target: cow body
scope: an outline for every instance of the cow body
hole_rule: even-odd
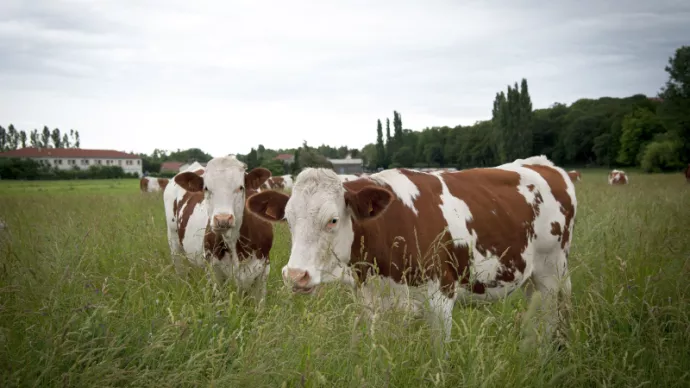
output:
[[[293,184],[293,180],[291,175],[284,175],[282,176],[275,176],[269,177],[265,183],[261,187],[259,191],[275,189],[273,190],[283,190],[283,191],[292,189]]]
[[[363,176],[359,175],[360,176],[353,174],[341,174],[337,176],[342,180],[340,181],[345,182],[357,180],[361,178]]]
[[[563,294],[568,296],[570,292],[567,263],[576,211],[575,189],[566,172],[542,156],[505,164],[494,168],[481,168],[452,172],[423,173],[405,169],[385,170],[365,178],[343,183],[330,169],[306,169],[297,177],[291,198],[276,192],[265,192],[248,199],[249,209],[268,220],[278,221],[284,217],[288,221],[292,235],[291,257],[282,272],[285,283],[298,292],[311,293],[318,284],[339,280],[358,288],[366,303],[381,302],[381,308],[405,306],[419,312],[425,308],[435,327],[442,329],[442,340],[449,340],[452,319],[451,314],[455,302],[494,301],[504,297],[531,281],[527,291],[530,296],[535,287],[544,294],[548,331],[553,329],[559,315],[555,305],[560,281],[564,282]],[[392,286],[389,298],[381,299],[375,288],[382,281]],[[405,295],[413,296],[413,300],[405,300]]]
[[[685,177],[687,182],[690,183],[690,164],[687,164],[689,165],[685,168],[684,173]]]
[[[256,189],[271,175],[268,170],[259,167],[245,174],[245,164],[232,157],[224,157],[211,160],[204,171],[186,171],[178,174],[164,197],[168,231],[168,240],[175,269],[181,274],[185,273],[184,259],[194,266],[203,267],[210,263],[216,283],[222,284],[231,278],[239,291],[262,302],[266,294],[266,281],[270,270],[269,255],[273,239],[273,230],[270,224],[244,211],[245,197],[257,193]]]
[[[568,175],[573,182],[581,181],[581,174],[580,172],[575,170],[572,170],[568,172]]]
[[[155,192],[160,191],[165,189],[169,183],[169,179],[165,178],[147,177],[142,177],[140,180],[140,190],[143,192]]]
[[[609,173],[608,178],[608,184],[611,185],[624,185],[629,183],[629,180],[627,175],[624,171],[615,169]]]

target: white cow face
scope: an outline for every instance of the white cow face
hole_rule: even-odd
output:
[[[271,174],[269,170],[262,168],[256,168],[246,174],[246,165],[233,157],[217,157],[208,162],[203,178],[192,171],[179,174],[175,177],[175,182],[184,189],[191,192],[203,192],[211,228],[214,232],[223,234],[229,237],[233,230],[237,234],[243,218],[246,192],[255,190],[269,178]]]
[[[284,219],[288,222],[292,238],[292,243],[289,261],[282,271],[284,282],[296,292],[312,293],[317,285],[339,279],[348,273],[347,268],[350,261],[352,243],[354,238],[353,225],[353,218],[359,221],[376,217],[384,211],[392,199],[392,193],[380,187],[367,187],[357,192],[353,192],[344,187],[339,177],[331,170],[309,168],[299,174],[295,182],[291,196],[273,191],[266,191],[248,198],[248,208],[258,216],[268,221],[276,222]]]

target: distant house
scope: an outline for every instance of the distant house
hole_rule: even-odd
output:
[[[293,163],[294,163],[294,155],[290,154],[278,154],[275,158],[274,156],[274,160],[279,160],[283,162],[283,164],[289,165]]]
[[[338,174],[354,174],[363,172],[363,160],[358,158],[352,158],[350,154],[348,154],[345,159],[327,159],[333,166],[333,170]]]
[[[169,162],[163,162],[161,165],[160,169],[160,173],[176,173],[180,171],[181,166],[185,165],[184,164],[183,162],[167,161]]]
[[[129,173],[135,173],[140,177],[143,175],[141,158],[137,155],[120,151],[110,150],[85,149],[75,148],[41,148],[27,147],[0,153],[0,157],[11,158],[33,159],[45,165],[55,167],[60,170],[87,169],[91,166],[118,166],[123,168],[124,172]]]

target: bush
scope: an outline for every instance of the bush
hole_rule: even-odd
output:
[[[660,141],[654,141],[650,143],[645,147],[641,160],[641,167],[646,172],[656,172],[677,170],[682,167],[679,156],[679,143],[672,140],[662,140]]]
[[[91,166],[86,170],[82,170],[75,167],[71,170],[62,170],[42,164],[32,159],[6,158],[0,159],[0,178],[12,180],[60,180],[83,179],[107,179],[138,178],[137,174],[124,172],[123,168],[119,166]]]

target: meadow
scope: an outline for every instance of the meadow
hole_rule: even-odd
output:
[[[618,187],[606,185],[606,170],[584,171],[582,182],[576,183],[578,210],[570,262],[573,288],[569,343],[559,352],[549,346],[521,352],[519,317],[528,309],[520,291],[493,306],[455,307],[452,339],[447,359],[433,359],[426,322],[385,317],[373,338],[355,320],[360,308],[349,289],[334,284],[323,288],[316,299],[289,293],[280,280],[280,269],[288,260],[290,239],[286,226],[276,224],[267,302],[259,311],[251,302],[239,299],[230,286],[215,296],[204,273],[196,270],[187,280],[178,277],[172,267],[166,237],[162,193],[141,194],[136,180],[65,182],[0,182],[0,217],[8,226],[0,235],[0,387],[104,387],[125,386],[148,387],[279,387],[283,386],[390,387],[414,386],[515,387],[688,387],[690,380],[690,188],[681,174],[630,174],[631,184]]]

